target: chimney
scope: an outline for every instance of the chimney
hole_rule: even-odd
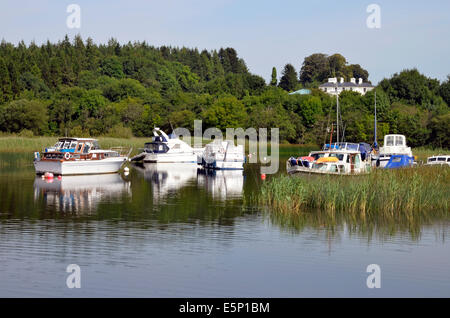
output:
[[[356,84],[356,79],[355,78],[351,78],[350,82],[354,84]]]
[[[333,78],[328,78],[328,82],[331,83],[337,83],[337,78],[335,77]]]
[[[342,77],[341,76],[340,81],[341,84],[344,83],[344,78]]]
[[[361,78],[359,78],[359,80],[358,84],[361,85],[363,84],[363,79]]]

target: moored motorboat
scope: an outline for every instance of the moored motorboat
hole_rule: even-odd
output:
[[[383,147],[380,147],[378,155],[372,157],[372,165],[381,168],[389,168],[393,165],[387,166],[391,160],[391,156],[395,155],[400,156],[408,156],[407,160],[402,160],[398,161],[400,157],[396,157],[395,160],[398,162],[403,162],[405,167],[409,166],[409,161],[414,159],[411,148],[406,145],[406,137],[403,135],[394,134],[384,135],[384,142]],[[393,166],[398,167],[398,164]]]
[[[206,146],[201,159],[201,164],[205,169],[226,170],[244,170],[245,156],[244,149],[242,145],[234,145],[234,141],[228,141],[216,140]]]
[[[127,155],[123,155],[124,148],[113,148],[108,150],[100,149],[97,139],[87,138],[69,138],[60,138],[58,142],[53,147],[47,148],[41,153],[37,152],[35,154],[34,163],[36,174],[71,175],[99,174],[110,173],[115,173],[119,171],[122,166],[128,159],[129,150]]]
[[[427,161],[425,165],[430,166],[438,165],[443,166],[450,166],[450,155],[435,155],[437,156],[432,156],[427,158]]]
[[[286,169],[289,174],[294,174],[345,175],[356,175],[368,173],[370,170],[370,150],[366,144],[342,143],[336,143],[331,145],[325,144],[322,151],[313,151],[306,157],[301,157],[298,161],[291,157],[286,164]]]
[[[131,158],[131,161],[139,162],[140,161],[147,163],[188,163],[197,164],[198,156],[203,152],[204,148],[193,148],[177,137],[173,135],[168,136],[165,132],[158,128],[154,128],[153,131],[154,136],[151,142],[145,143],[143,150],[141,153]]]

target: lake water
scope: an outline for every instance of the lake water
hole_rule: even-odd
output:
[[[66,177],[49,182],[35,177],[31,156],[27,154],[0,154],[0,297],[281,297],[303,297],[316,296],[347,297],[450,296],[450,219],[425,220],[413,227],[382,223],[358,225],[344,220],[325,220],[318,217],[320,213],[312,211],[307,218],[276,215],[264,208],[256,206],[253,199],[261,183],[258,165],[248,165],[244,172],[218,172],[214,175],[201,173],[193,166],[157,166],[133,167],[128,176],[117,174],[100,176]],[[365,281],[369,275],[365,270],[369,264],[379,264],[381,271],[381,289],[369,289]],[[78,264],[81,269],[81,289],[69,289],[66,285],[68,264]],[[279,173],[285,173],[283,159]],[[284,157],[292,150],[285,150]]]

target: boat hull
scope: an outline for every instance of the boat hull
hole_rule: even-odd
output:
[[[52,173],[55,175],[77,175],[100,174],[114,173],[118,172],[123,164],[127,161],[127,157],[115,157],[99,160],[83,160],[69,161],[47,160],[40,160],[34,161],[34,163],[36,174],[43,174],[47,172]]]
[[[143,156],[141,160],[145,163],[191,163],[196,164],[197,162],[197,155],[193,153],[189,153],[191,154],[145,154],[145,156]]]
[[[244,162],[234,161],[214,161],[211,163],[204,162],[202,166],[206,169],[223,170],[244,170],[243,166]]]

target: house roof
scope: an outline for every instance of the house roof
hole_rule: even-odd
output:
[[[359,84],[350,82],[338,83],[332,83],[329,82],[322,84],[318,87],[320,88],[331,87],[369,87],[375,87],[371,84],[366,82],[366,83]]]
[[[301,94],[299,95],[311,94],[311,90],[307,89],[302,89],[289,93],[289,95]]]

